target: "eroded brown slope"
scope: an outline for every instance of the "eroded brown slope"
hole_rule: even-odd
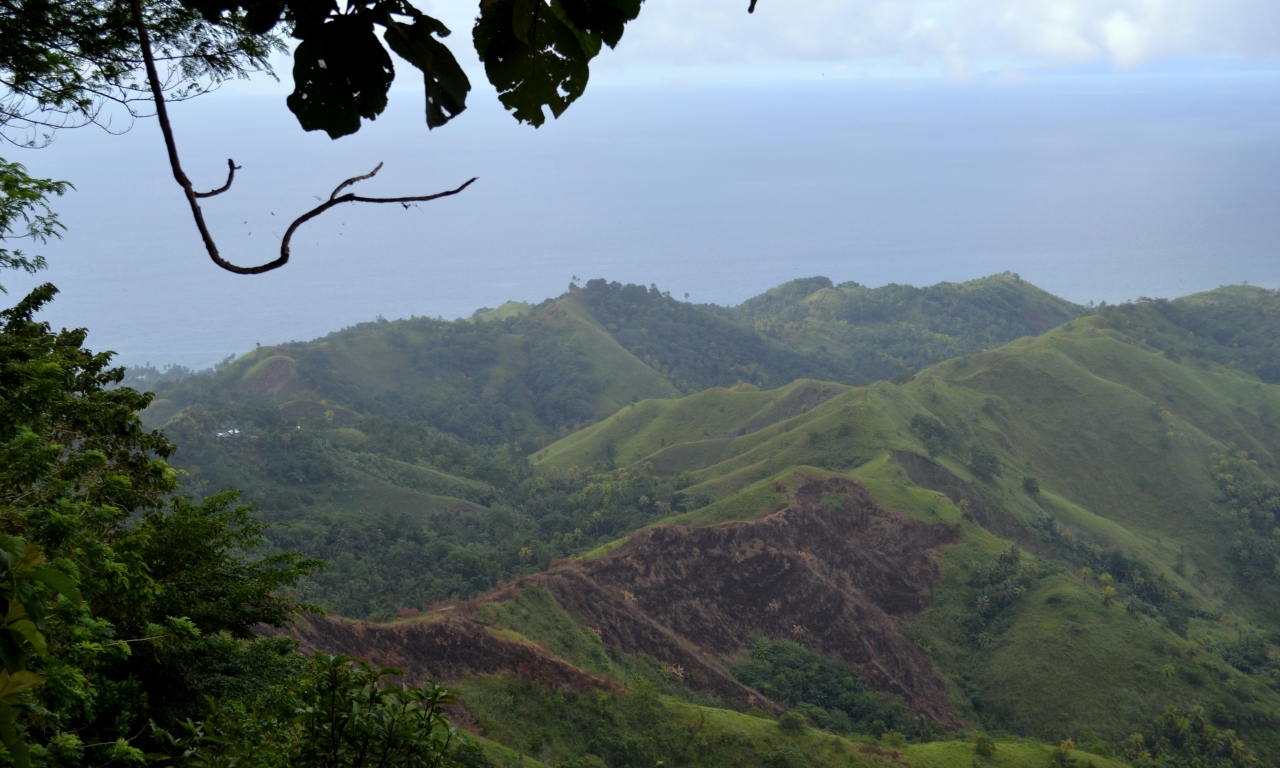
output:
[[[529,580],[551,591],[560,603],[598,631],[607,645],[683,666],[690,685],[719,696],[733,695],[735,685],[714,661],[741,653],[751,632],[760,632],[774,638],[793,638],[857,666],[874,689],[901,694],[913,710],[953,727],[961,723],[947,702],[947,687],[923,652],[901,631],[901,623],[925,609],[924,592],[940,580],[940,548],[956,539],[951,528],[918,522],[876,504],[862,485],[842,478],[812,479],[802,484],[787,508],[758,519],[693,528],[662,526],[641,531],[619,548],[599,559],[559,564]]]
[[[341,653],[403,670],[408,682],[419,683],[429,679],[446,684],[456,683],[466,674],[497,674],[510,671],[522,680],[537,682],[552,690],[616,689],[615,684],[582,671],[533,644],[495,632],[493,628],[465,616],[461,610],[449,610],[443,614],[422,620],[380,625],[331,617],[308,616],[296,625],[292,633],[303,652]]]
[[[305,650],[346,653],[405,669],[409,677],[456,681],[465,673],[511,672],[554,688],[611,687],[611,683],[581,672],[534,645],[502,636],[472,617],[482,603],[511,599],[529,585],[543,588],[599,634],[605,645],[630,654],[642,654],[681,669],[690,688],[718,697],[733,698],[777,712],[779,707],[734,681],[719,663],[744,651],[748,635],[756,631],[776,639],[791,638],[856,665],[872,688],[901,695],[912,709],[953,728],[963,725],[948,703],[947,687],[923,652],[901,630],[902,623],[925,609],[924,593],[941,579],[940,550],[956,538],[950,527],[923,523],[876,505],[863,485],[841,478],[811,478],[800,484],[787,508],[753,520],[696,527],[660,526],[638,532],[619,548],[598,559],[556,562],[549,571],[517,580],[471,603],[450,608],[430,619],[391,625],[372,625],[336,619],[310,618],[296,633]]]

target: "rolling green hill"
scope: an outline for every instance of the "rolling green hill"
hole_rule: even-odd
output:
[[[576,440],[636,404],[638,420],[672,398],[720,386],[743,395],[704,422],[695,416],[677,429],[647,429],[620,443],[603,443],[606,469],[671,446],[650,468],[668,483],[689,450],[709,461],[733,434],[754,432],[819,403],[845,388],[898,372],[907,362],[886,360],[871,336],[866,349],[791,342],[728,317],[721,309],[680,303],[658,289],[593,280],[539,306],[511,303],[453,323],[425,318],[365,323],[310,342],[261,347],[206,374],[182,376],[183,371],[135,370],[130,382],[159,393],[143,418],[152,426],[165,426],[181,445],[174,462],[188,471],[186,486],[192,493],[239,487],[268,520],[294,526],[277,532],[274,540],[332,561],[311,597],[355,616],[386,615],[402,605],[484,590],[498,581],[671,513],[701,505],[707,494],[638,494],[603,520],[565,500],[587,491],[597,471],[565,473],[553,493],[537,483],[525,457],[589,424]],[[1013,325],[989,311],[981,316],[997,326],[974,323],[958,331],[971,347],[995,332],[1012,338],[1028,330],[1015,320],[1043,293],[1006,275],[965,283],[964,299],[976,308],[1008,293],[1003,308]],[[596,459],[558,449],[551,466],[594,465]],[[841,382],[791,384],[806,376]],[[443,523],[464,510],[469,517],[465,524]],[[399,546],[393,559],[376,553]]]
[[[317,650],[386,654],[457,686],[495,764],[515,764],[522,753],[557,765],[624,765],[636,754],[693,765],[838,765],[1107,764],[1143,732],[1145,748],[1174,750],[1192,734],[1234,728],[1267,763],[1280,759],[1280,422],[1280,386],[1270,382],[1276,293],[1240,288],[1101,309],[1090,317],[1006,274],[958,286],[870,289],[799,280],[731,310],[684,305],[655,290],[596,281],[539,307],[510,306],[455,323],[417,319],[359,326],[311,343],[259,349],[210,375],[164,385],[150,415],[176,438],[192,492],[239,485],[278,528],[272,542],[330,560],[308,595],[348,616],[401,619],[389,624],[332,624],[311,642]],[[803,681],[816,668],[848,683],[837,696]],[[527,655],[575,680],[557,693]],[[974,757],[979,731],[999,736],[994,758]],[[783,731],[778,711],[803,711],[810,725]],[[794,376],[771,388],[782,376],[845,369],[841,382]],[[971,351],[887,380],[867,370],[895,373],[958,351]],[[822,626],[835,615],[862,616],[843,628]],[[604,712],[615,730],[590,731]],[[1066,738],[1088,751],[1050,748]],[[760,669],[794,658],[798,667]]]
[[[755,517],[786,505],[780,484],[795,474],[842,475],[864,482],[881,504],[923,520],[956,526],[961,542],[944,553],[945,578],[931,596],[932,607],[908,627],[950,681],[957,710],[986,726],[1053,739],[1089,731],[1114,742],[1170,705],[1198,702],[1269,754],[1280,748],[1276,659],[1280,659],[1280,574],[1271,523],[1251,525],[1246,507],[1224,490],[1227,472],[1251,475],[1255,498],[1279,478],[1280,425],[1271,416],[1280,405],[1280,388],[1202,357],[1178,361],[1114,329],[1111,317],[1092,317],[991,351],[935,365],[902,386],[883,383],[849,390],[746,435],[693,437],[683,446],[643,444],[639,434],[676,435],[692,417],[711,423],[721,414],[746,410],[735,401],[755,394],[719,390],[676,401],[641,404],[536,454],[543,465],[603,455],[606,444],[637,448],[638,460],[686,471],[718,501],[668,522],[694,526]],[[1008,598],[974,566],[1011,543],[1033,553],[1041,576],[1024,594]],[[1223,457],[1242,452],[1257,464],[1228,463]],[[1248,559],[1255,544],[1267,560],[1261,568]],[[1116,591],[1103,605],[1103,586]]]
[[[724,315],[795,347],[853,361],[865,378],[845,382],[859,384],[890,377],[905,369],[913,370],[946,359],[994,348],[1022,336],[1034,336],[1084,313],[1083,308],[1045,292],[1009,272],[963,283],[943,283],[923,288],[894,284],[872,289],[850,281],[837,285],[822,277],[794,280],[734,307],[718,310]]]

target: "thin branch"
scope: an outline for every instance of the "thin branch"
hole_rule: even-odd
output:
[[[346,180],[336,187],[329,197],[329,201],[333,201],[341,190],[358,182],[364,180],[374,177],[383,167],[383,163],[381,161],[370,173],[350,178]]]
[[[344,203],[352,202],[375,203],[400,203],[406,205],[412,202],[424,202],[455,195],[463,191],[478,179],[473,177],[455,189],[429,195],[392,198],[374,198],[362,197],[351,194],[337,196],[338,191],[357,182],[373,177],[383,167],[381,162],[377,167],[368,174],[351,178],[345,181],[336,188],[327,201],[299,217],[287,229],[281,243],[280,257],[275,261],[252,269],[258,272],[263,272],[283,266],[290,257],[290,241],[297,229],[306,222],[318,216],[331,208]]]
[[[242,167],[234,164],[233,159],[228,159],[228,163],[229,171],[226,183],[221,187],[211,191],[200,193],[194,193],[195,198],[204,198],[216,196],[228,190],[231,186],[233,182],[236,170]]]
[[[349,193],[339,196],[339,192],[352,185],[375,176],[383,166],[382,162],[370,173],[347,179],[335,188],[328,200],[299,217],[290,224],[281,242],[280,257],[270,262],[252,267],[237,266],[222,258],[207,226],[198,199],[221,194],[231,187],[237,167],[232,160],[228,160],[229,174],[226,182],[221,188],[198,194],[182,169],[161,83],[152,50],[148,29],[142,12],[140,0],[129,0],[158,120],[160,124],[174,178],[183,189],[207,252],[216,265],[235,274],[249,275],[264,273],[284,266],[290,258],[290,242],[293,235],[301,225],[335,206],[350,202],[377,203],[409,203],[429,201],[458,194],[477,180],[473,177],[455,189],[429,195],[389,198],[374,198],[357,196]]]

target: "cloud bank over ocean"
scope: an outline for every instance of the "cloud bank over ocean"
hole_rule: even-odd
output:
[[[759,0],[755,14],[746,14],[747,0],[647,0],[639,19],[630,26],[618,50],[599,59],[600,67],[657,68],[772,61],[781,62],[879,63],[880,67],[931,70],[962,77],[977,71],[1105,63],[1122,70],[1175,59],[1233,59],[1246,66],[1273,63],[1280,58],[1280,4],[1270,0]],[[475,14],[475,0],[437,0],[427,6],[465,35]]]

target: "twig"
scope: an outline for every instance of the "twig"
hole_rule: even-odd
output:
[[[234,179],[235,171],[242,167],[235,165],[233,159],[228,159],[229,172],[226,183],[221,187],[211,191],[200,193],[194,193],[195,198],[205,198],[215,196],[228,190],[232,184]]]
[[[296,230],[304,223],[333,207],[348,202],[383,203],[398,203],[423,202],[458,194],[478,179],[473,177],[455,189],[429,195],[393,198],[375,198],[361,197],[350,193],[339,197],[337,193],[344,188],[365,179],[372,178],[384,165],[380,163],[375,169],[367,174],[348,179],[338,186],[331,194],[328,200],[299,217],[290,224],[281,242],[281,255],[277,260],[256,269],[263,271],[281,266],[287,262],[290,256],[290,241]]]
[[[357,196],[353,194],[337,195],[345,188],[365,179],[372,178],[382,167],[382,162],[370,173],[348,179],[335,188],[328,200],[294,220],[286,231],[280,247],[280,257],[270,262],[252,267],[237,266],[222,258],[205,222],[198,199],[217,195],[229,190],[237,167],[232,159],[228,160],[229,173],[226,183],[220,188],[204,193],[197,193],[182,168],[151,46],[150,37],[139,0],[130,0],[131,8],[151,92],[155,103],[157,119],[160,123],[174,178],[183,189],[207,252],[216,265],[235,274],[249,275],[264,273],[284,266],[290,258],[290,241],[296,230],[304,223],[333,207],[348,202],[381,203],[400,203],[423,202],[458,194],[478,179],[473,177],[455,189],[429,195],[391,198],[374,198]]]

